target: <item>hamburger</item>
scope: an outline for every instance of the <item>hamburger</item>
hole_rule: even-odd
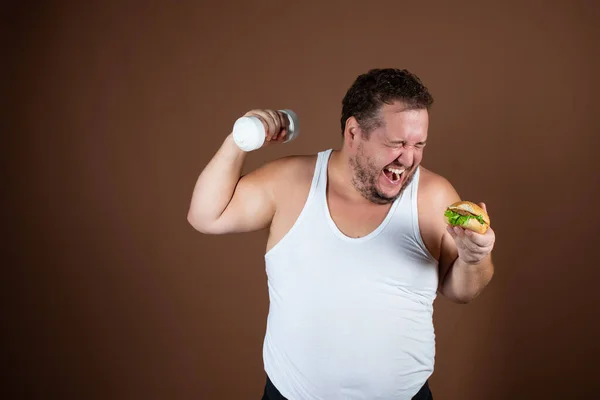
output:
[[[459,201],[448,206],[444,213],[444,216],[446,223],[452,226],[458,226],[482,234],[486,232],[490,225],[490,220],[486,211],[476,204],[469,201]]]

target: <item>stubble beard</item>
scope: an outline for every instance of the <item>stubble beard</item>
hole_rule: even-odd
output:
[[[391,197],[387,196],[380,192],[377,186],[377,181],[381,173],[381,169],[376,167],[372,161],[362,153],[361,147],[359,148],[356,156],[349,161],[354,173],[351,180],[352,184],[359,193],[368,200],[376,204],[384,205],[392,203],[400,197],[405,189],[412,180],[414,176],[415,169],[404,171],[410,175],[402,184],[398,193]]]

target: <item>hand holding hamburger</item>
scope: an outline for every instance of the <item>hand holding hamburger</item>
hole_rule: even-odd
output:
[[[493,230],[490,226],[490,219],[485,204],[481,203],[481,206],[469,201],[457,201],[447,207],[444,213],[444,218],[447,224],[447,230],[454,239],[457,247],[459,258],[467,264],[476,265],[480,263],[489,256],[494,246],[495,240],[495,234]]]

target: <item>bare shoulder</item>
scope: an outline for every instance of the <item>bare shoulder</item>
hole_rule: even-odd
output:
[[[439,174],[425,168],[421,166],[418,194],[418,208],[419,226],[422,238],[426,246],[432,255],[437,259],[440,258],[442,239],[446,231],[446,225],[443,215],[447,206],[460,199],[458,193],[448,179]]]
[[[303,176],[312,175],[315,165],[317,157],[316,153],[311,155],[292,155],[280,158],[271,162],[270,168],[277,177],[290,173],[301,174],[296,178]]]
[[[291,155],[271,161],[264,166],[266,175],[267,173],[274,183],[292,182],[305,179],[311,179],[314,171],[317,155]]]
[[[291,155],[276,159],[265,164],[252,174],[256,173],[256,178],[261,180],[268,185],[268,188],[276,202],[279,200],[284,199],[310,185],[314,172],[316,163],[317,155]]]
[[[453,202],[458,200],[458,193],[448,179],[441,175],[425,168],[421,166],[420,169],[419,196],[420,203],[426,206],[446,209],[444,208]]]

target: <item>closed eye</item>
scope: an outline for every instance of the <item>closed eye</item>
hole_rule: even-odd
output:
[[[387,147],[394,148],[399,148],[404,147],[406,146],[406,142],[390,142],[386,144]],[[414,147],[420,149],[424,148],[426,146],[426,142],[420,142],[416,144],[415,143]]]
[[[399,148],[403,147],[404,144],[402,143],[390,143],[386,144],[386,147],[395,148]]]

